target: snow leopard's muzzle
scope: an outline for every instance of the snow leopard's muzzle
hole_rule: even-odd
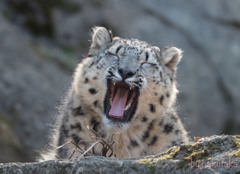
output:
[[[132,118],[134,115],[137,108],[139,93],[140,95],[140,90],[138,85],[133,85],[126,82],[126,79],[130,78],[136,74],[126,69],[118,69],[118,73],[121,75],[122,79],[121,81],[118,81],[110,79],[107,80],[107,90],[104,102],[104,110],[106,117],[112,121],[113,122],[122,123],[129,122]]]

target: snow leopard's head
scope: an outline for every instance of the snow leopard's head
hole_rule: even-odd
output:
[[[109,127],[120,127],[123,125],[127,125],[139,115],[144,114],[149,117],[153,117],[164,111],[164,109],[171,105],[175,98],[177,91],[175,87],[175,77],[176,67],[182,56],[182,51],[175,47],[167,47],[162,50],[156,46],[152,46],[145,42],[134,39],[124,39],[117,37],[113,38],[111,32],[103,27],[97,27],[93,29],[91,46],[89,52],[89,56],[80,65],[81,76],[79,78],[79,89],[79,93],[85,93],[84,98],[85,101],[89,106],[94,105],[97,112],[101,112],[103,122]]]

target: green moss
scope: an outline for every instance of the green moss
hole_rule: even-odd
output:
[[[184,157],[183,159],[188,160],[193,160],[194,161],[202,159],[206,157],[207,157],[208,153],[209,152],[205,149],[204,149],[200,151],[195,151],[191,153],[188,157]]]
[[[230,154],[231,157],[240,157],[240,136],[234,136],[233,147],[234,148],[238,149],[237,150],[237,152],[235,153]]]
[[[231,155],[231,157],[240,157],[240,147],[237,152]]]
[[[157,162],[160,161],[170,159],[171,159],[173,158],[169,155],[167,154],[162,156],[158,158],[157,157]]]
[[[223,150],[221,144],[216,142],[210,141],[211,142],[203,143],[199,142],[195,142],[185,145],[178,146],[174,146],[170,148],[163,154],[158,157],[144,159],[143,162],[153,166],[154,168],[154,163],[159,162],[161,162],[161,164],[165,162],[165,160],[178,159],[178,160],[177,164],[176,162],[177,168],[182,168],[185,166],[187,167],[191,161],[199,162],[200,164],[203,159],[206,160],[211,160],[213,157],[210,155],[220,150],[221,151]],[[233,157],[240,157],[240,136],[233,136],[234,140],[230,142],[232,145],[232,149],[235,151],[229,156]],[[225,153],[229,154],[229,151]]]
[[[149,165],[150,167],[149,168],[151,173],[155,173],[155,168],[156,168],[154,163],[153,158],[149,158],[140,160],[142,162]]]
[[[234,143],[237,148],[240,148],[240,136],[234,136]]]
[[[173,158],[176,157],[176,156],[179,152],[181,148],[180,147],[179,145],[178,147],[177,147],[168,154]]]
[[[153,163],[153,158],[148,158],[140,160],[141,162],[146,163],[152,165]]]
[[[214,149],[221,149],[221,145],[214,144],[213,143],[211,148]]]

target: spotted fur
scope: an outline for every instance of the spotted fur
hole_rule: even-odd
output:
[[[74,149],[74,145],[68,144],[57,150],[58,147],[72,139],[77,144],[81,147],[86,149],[97,140],[92,137],[96,135],[88,129],[92,129],[107,142],[114,141],[113,147],[113,157],[125,158],[136,157],[161,153],[171,146],[176,144],[188,142],[187,134],[174,108],[177,91],[175,77],[177,66],[182,56],[182,51],[175,47],[167,47],[161,50],[158,47],[152,46],[145,42],[134,39],[124,39],[116,37],[112,38],[111,33],[106,29],[102,27],[93,28],[92,41],[88,56],[80,63],[76,69],[72,86],[63,106],[62,106],[54,137],[52,153],[52,157],[49,156],[44,159],[54,158],[57,156],[64,159],[69,157]],[[107,92],[107,80],[116,81],[124,80],[132,87],[137,87],[140,91],[137,107],[135,113],[129,122],[115,124],[107,118],[104,112],[104,99]],[[120,74],[121,69],[127,69],[132,73],[123,80]],[[94,155],[101,155],[101,145],[97,145],[94,149]],[[80,156],[82,154],[75,152],[74,157]]]

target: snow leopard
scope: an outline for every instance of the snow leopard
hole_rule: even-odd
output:
[[[176,76],[177,66],[182,57],[182,50],[173,46],[169,46],[161,49],[146,42],[136,39],[126,39],[118,37],[113,37],[112,32],[103,27],[94,27],[92,31],[92,39],[88,54],[78,65],[73,76],[73,81],[69,91],[61,107],[52,140],[51,148],[47,154],[43,155],[43,159],[54,159],[59,158],[63,159],[76,158],[87,155],[103,156],[121,158],[135,158],[148,155],[154,155],[166,151],[169,147],[183,143],[187,143],[189,140],[188,134],[183,125],[177,113],[176,104],[177,87]]]

